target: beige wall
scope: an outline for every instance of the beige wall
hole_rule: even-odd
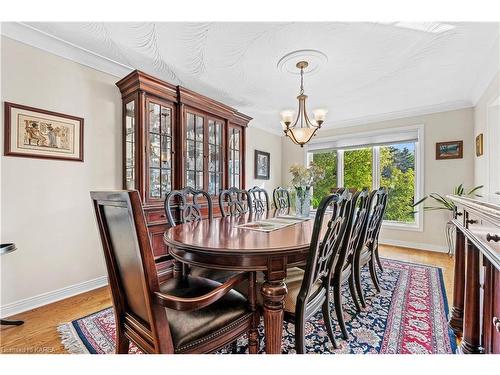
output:
[[[246,188],[257,186],[264,188],[268,191],[271,196],[273,189],[281,184],[282,143],[281,142],[281,137],[252,126],[252,122],[251,121],[246,133]],[[269,152],[271,160],[270,171],[270,180],[265,180],[255,179],[254,166],[254,150]]]
[[[490,105],[500,97],[500,72],[498,72],[487,88],[474,108],[474,136],[483,133],[484,155],[474,158],[474,163],[475,185],[485,185],[485,193],[493,193],[500,190],[498,183],[498,175],[500,172],[497,172],[496,181],[492,181],[492,176],[500,167],[499,158],[500,160],[500,118],[499,105],[497,102],[495,108]],[[493,186],[490,189],[490,181]],[[496,130],[496,134],[492,133]],[[494,165],[495,160],[497,164]]]
[[[121,100],[119,92],[115,85],[117,78],[7,38],[2,36],[1,55],[1,101],[7,101],[78,116],[84,118],[84,163],[1,156],[1,242],[16,242],[18,251],[1,257],[1,306],[104,276],[105,272],[104,260],[90,201],[89,191],[97,189],[115,189],[121,187]]]
[[[329,130],[328,125],[319,132],[316,138],[364,132],[413,125],[423,124],[425,130],[424,193],[437,192],[446,194],[452,192],[454,186],[463,183],[467,186],[472,186],[474,179],[474,167],[473,108],[465,109],[367,124],[359,126],[334,129]],[[444,251],[446,244],[444,233],[444,226],[448,217],[444,212],[425,212],[422,232],[415,231],[382,229],[381,240],[390,243],[432,250]],[[435,160],[435,142],[454,140],[464,140],[464,159],[448,160]],[[283,139],[282,179],[285,183],[290,181],[288,170],[291,163],[304,163],[304,151],[292,143],[287,139]]]

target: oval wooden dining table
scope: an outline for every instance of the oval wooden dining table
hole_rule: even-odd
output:
[[[211,220],[204,220],[176,225],[165,232],[164,240],[173,258],[183,263],[213,269],[240,271],[264,271],[265,280],[261,289],[263,300],[263,312],[265,332],[265,343],[266,353],[273,354],[281,354],[283,320],[284,314],[284,302],[287,292],[287,287],[285,281],[288,267],[305,263],[312,235],[314,220],[310,219],[282,228],[269,232],[265,232],[235,227],[260,219],[273,217],[277,214],[272,210],[262,216],[255,216],[247,214],[236,217],[215,218]]]

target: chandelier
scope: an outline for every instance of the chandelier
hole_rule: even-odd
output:
[[[306,108],[306,103],[307,95],[304,94],[303,80],[304,70],[308,65],[308,61],[300,61],[295,65],[300,71],[300,92],[297,97],[299,104],[297,116],[293,123],[294,111],[288,110],[281,112],[281,122],[285,135],[289,137],[294,143],[303,147],[303,145],[309,142],[312,137],[316,134],[317,130],[321,128],[326,116],[327,110],[321,109],[313,109],[314,119],[309,119]]]

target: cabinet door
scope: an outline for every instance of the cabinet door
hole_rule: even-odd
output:
[[[243,145],[244,143],[242,127],[231,125],[228,130],[228,169],[229,187],[233,187],[242,188],[244,187],[243,177],[244,173],[243,168],[243,159],[244,149]]]
[[[185,147],[186,151],[185,170],[185,185],[199,190],[203,190],[206,188],[204,178],[204,172],[206,171],[205,160],[205,117],[191,112],[187,112],[186,121],[186,142]]]
[[[208,168],[207,166],[208,174],[208,193],[211,195],[217,195],[223,187],[223,152],[223,122],[215,119],[208,118]]]
[[[173,154],[172,150],[173,134],[172,129],[173,107],[162,102],[150,99],[146,100],[147,112],[146,120],[147,122],[146,133],[146,184],[147,200],[152,201],[163,200],[166,194],[172,190],[173,163],[172,162]]]

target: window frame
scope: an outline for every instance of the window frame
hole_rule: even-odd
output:
[[[307,167],[312,159],[310,156],[315,152],[329,150],[335,150],[337,154],[337,183],[339,187],[344,187],[344,151],[350,149],[357,149],[367,147],[372,147],[372,190],[380,188],[381,171],[380,173],[380,147],[387,146],[393,144],[408,142],[410,140],[404,140],[403,133],[416,132],[418,138],[414,141],[415,147],[415,184],[414,188],[415,202],[423,197],[424,185],[424,164],[425,154],[424,141],[425,137],[423,124],[402,127],[388,128],[367,132],[352,133],[334,137],[330,137],[316,140],[306,145],[305,150],[304,162]],[[395,221],[383,220],[382,227],[387,229],[396,230],[415,231],[422,232],[424,225],[424,214],[420,210],[415,213],[415,223],[408,223]],[[349,137],[354,138],[359,137],[364,139],[364,144],[348,146],[337,146],[338,141]],[[402,133],[402,139],[398,141],[390,140],[385,143],[379,139],[388,133],[392,136],[398,133]],[[377,141],[370,144],[370,138],[377,138]]]

